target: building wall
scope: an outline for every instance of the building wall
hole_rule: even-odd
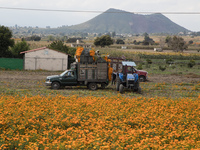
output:
[[[91,48],[93,46],[86,44],[71,44],[71,47],[80,47],[87,48]]]
[[[26,53],[25,54],[24,69],[27,70],[36,70],[43,69],[41,70],[59,71],[66,70],[68,65],[68,55],[63,53],[59,52],[46,48],[46,49],[39,50]]]

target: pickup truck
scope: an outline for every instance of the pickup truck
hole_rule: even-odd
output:
[[[108,74],[108,64],[106,63],[85,64],[82,64],[78,62],[74,62],[71,66],[71,69],[65,71],[59,75],[49,76],[46,79],[46,83],[45,81],[46,86],[51,86],[52,89],[58,89],[62,87],[69,86],[86,86],[91,90],[96,90],[98,87],[98,85],[101,85],[101,88],[105,88],[109,83]]]
[[[137,69],[133,67],[133,68],[135,71],[135,73],[137,73],[139,77],[139,81],[142,82],[144,82],[148,80],[148,72],[143,70],[137,70]]]

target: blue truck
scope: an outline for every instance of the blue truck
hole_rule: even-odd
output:
[[[135,64],[134,62],[128,62],[124,61],[123,63],[122,61],[122,71],[119,73],[117,73],[116,82],[116,90],[120,92],[121,93],[125,92],[124,91],[124,89],[130,89],[135,92],[141,93],[141,87],[139,85],[139,77],[134,68],[132,67],[136,65]]]

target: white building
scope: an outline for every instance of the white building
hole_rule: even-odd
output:
[[[80,43],[79,39],[78,41],[77,39],[76,43],[72,43],[71,46],[72,47],[81,47],[90,49],[92,46],[93,45],[89,44]]]
[[[58,71],[62,71],[67,69],[68,65],[68,54],[65,54],[65,53],[50,49],[46,47],[42,47],[42,48],[35,49],[21,52],[20,54],[24,54],[24,69],[27,70],[41,70]]]

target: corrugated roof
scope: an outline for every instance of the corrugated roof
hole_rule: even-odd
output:
[[[22,54],[32,52],[41,50],[45,49],[49,49],[48,47],[42,47],[40,48],[34,49],[26,51],[20,52],[20,54]],[[56,50],[51,49],[50,50],[56,51],[60,53],[62,53],[68,55],[70,55],[63,52],[61,52],[57,50]]]

